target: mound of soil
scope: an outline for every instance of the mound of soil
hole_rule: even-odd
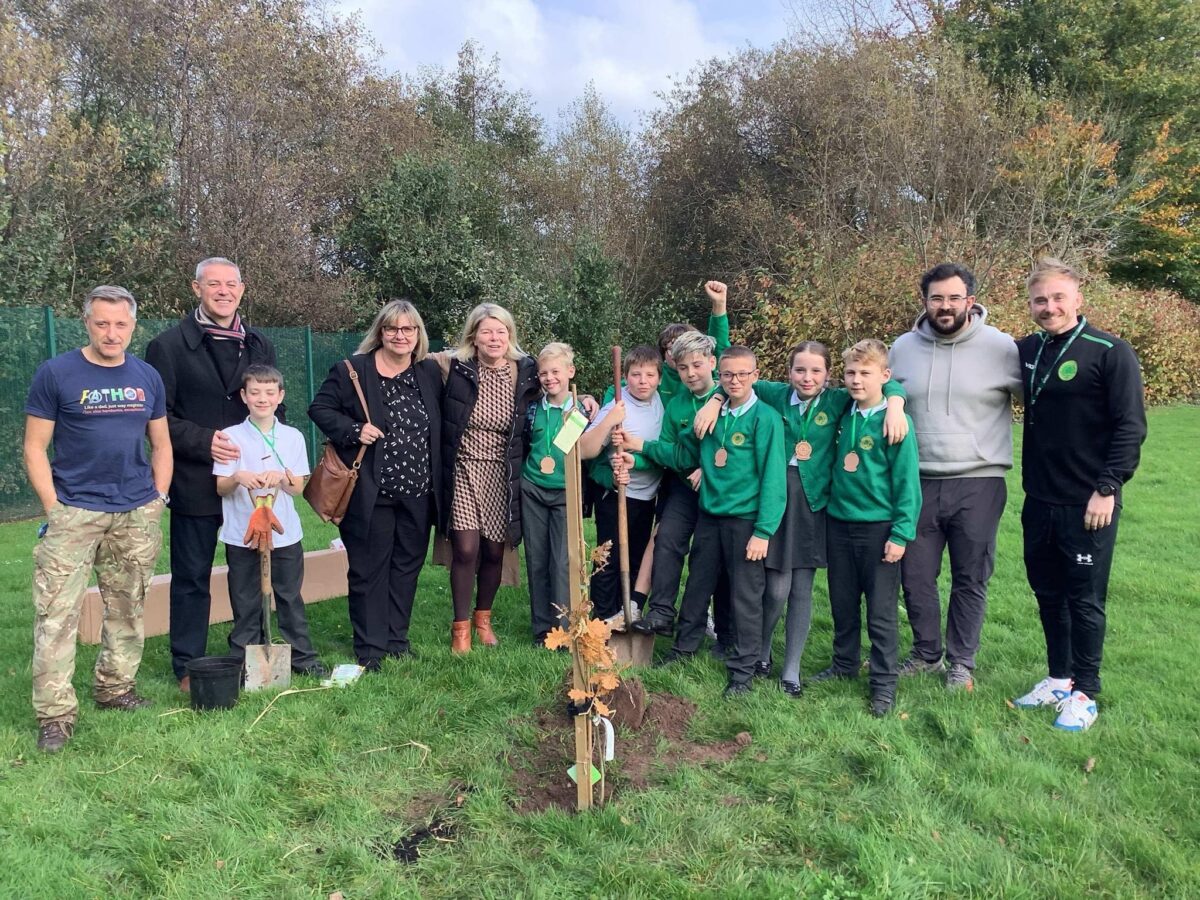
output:
[[[750,743],[750,736],[743,732],[733,739],[710,744],[695,743],[687,737],[687,729],[697,709],[693,701],[668,693],[650,694],[641,727],[616,727],[616,760],[608,766],[605,783],[605,802],[629,790],[643,790],[653,783],[656,772],[668,772],[683,763],[700,764],[729,761]],[[574,724],[562,705],[555,708],[539,708],[533,715],[537,735],[533,745],[510,754],[507,761],[512,770],[515,787],[514,807],[521,813],[539,812],[554,807],[574,811],[576,803],[576,788],[565,772],[574,760]],[[598,767],[603,750],[602,739],[597,735],[595,763]]]

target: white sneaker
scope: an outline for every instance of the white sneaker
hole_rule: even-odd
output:
[[[1095,702],[1085,694],[1079,691],[1075,691],[1056,705],[1060,713],[1054,724],[1056,728],[1075,732],[1087,730],[1095,721],[1098,716],[1098,710]]]
[[[1048,677],[1035,685],[1031,691],[1013,701],[1014,705],[1023,709],[1030,709],[1048,706],[1057,706],[1072,695],[1070,688],[1065,690],[1054,688]]]

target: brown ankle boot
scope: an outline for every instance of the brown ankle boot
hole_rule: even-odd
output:
[[[469,653],[471,649],[471,637],[470,628],[471,624],[470,620],[452,621],[451,634],[452,638],[451,645],[451,653],[460,655]]]
[[[476,610],[473,614],[473,622],[476,633],[482,644],[486,646],[494,646],[498,645],[498,640],[491,627],[491,610]]]

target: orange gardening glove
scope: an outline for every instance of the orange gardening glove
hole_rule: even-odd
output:
[[[254,497],[255,509],[250,517],[248,526],[243,539],[249,548],[254,549],[264,547],[268,550],[272,549],[271,531],[282,534],[284,530],[282,525],[273,511],[274,494]]]

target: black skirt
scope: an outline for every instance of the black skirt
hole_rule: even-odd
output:
[[[806,496],[797,466],[787,466],[787,506],[779,528],[770,540],[765,565],[768,570],[787,571],[798,568],[826,568],[826,514],[824,510],[813,512]]]

